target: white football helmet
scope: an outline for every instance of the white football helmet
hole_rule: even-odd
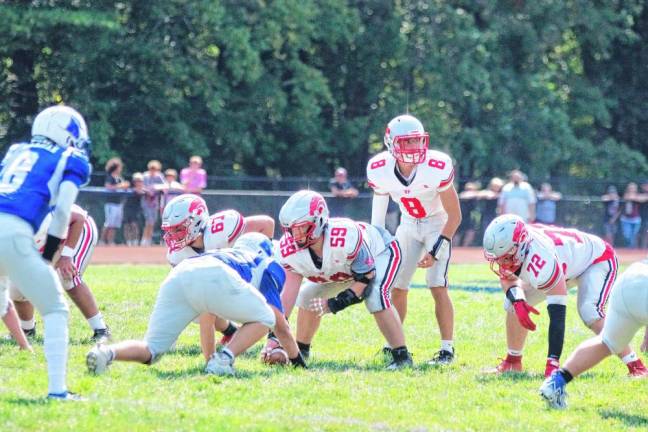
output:
[[[176,251],[190,244],[194,241],[201,235],[209,220],[209,214],[207,206],[205,202],[201,197],[191,194],[184,194],[176,197],[167,203],[163,211],[161,228],[164,232],[164,240],[171,251]]]
[[[238,238],[233,246],[234,249],[244,250],[250,252],[256,256],[261,256],[264,258],[272,257],[274,248],[272,241],[263,234],[256,232],[252,232],[244,234]]]
[[[523,262],[531,239],[525,223],[519,216],[511,214],[506,214],[497,217],[489,224],[485,231],[483,240],[484,256],[489,262],[492,270],[502,278],[507,278],[514,274],[519,269]]]
[[[429,135],[425,131],[421,122],[416,118],[408,114],[404,114],[394,118],[388,123],[384,137],[384,143],[394,158],[403,163],[420,164],[426,160],[429,141]]]
[[[303,249],[315,243],[319,237],[321,237],[328,222],[329,212],[327,205],[323,197],[317,192],[306,190],[302,190],[292,195],[281,208],[279,216],[279,220],[284,232],[288,235],[293,237],[298,248]]]
[[[32,137],[45,137],[60,146],[65,148],[72,146],[85,152],[89,153],[90,140],[86,123],[83,117],[75,110],[67,106],[61,105],[56,105],[45,109],[38,114],[34,120],[32,127]]]

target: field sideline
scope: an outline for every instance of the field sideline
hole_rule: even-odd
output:
[[[648,429],[648,381],[634,381],[625,377],[626,369],[618,359],[610,359],[570,385],[570,409],[564,412],[547,411],[537,394],[546,355],[546,311],[542,305],[538,331],[530,334],[524,360],[529,373],[508,377],[491,377],[480,374],[483,367],[493,366],[505,352],[502,297],[496,290],[496,279],[484,263],[451,266],[452,295],[456,309],[457,362],[447,369],[436,369],[424,365],[438,347],[438,336],[431,297],[426,290],[412,290],[405,333],[416,364],[413,370],[390,373],[383,370],[385,363],[378,351],[384,342],[363,305],[326,318],[313,344],[309,371],[265,367],[258,362],[259,345],[235,363],[239,373],[237,378],[220,378],[202,375],[203,360],[198,347],[198,327],[192,324],[179,340],[178,349],[151,368],[133,364],[117,364],[103,377],[88,376],[83,360],[90,345],[87,340],[91,333],[78,311],[72,307],[70,360],[68,368],[70,389],[90,398],[84,404],[45,403],[46,375],[41,339],[35,342],[36,357],[18,351],[10,341],[0,341],[0,424],[3,431],[42,430],[289,430],[588,430],[607,431]],[[143,337],[157,289],[166,274],[167,266],[91,265],[85,278],[94,291],[116,340]],[[568,314],[565,356],[590,333],[579,320],[572,294]],[[422,282],[422,273],[417,273],[417,282]],[[636,336],[633,346],[638,349],[639,340]],[[36,326],[42,336],[42,322]]]

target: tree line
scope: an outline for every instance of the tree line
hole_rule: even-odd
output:
[[[534,178],[561,176],[622,181],[647,175],[648,123],[648,10],[640,0],[593,2],[585,0],[476,0],[173,0],[161,2],[90,0],[0,0],[0,145],[5,149],[10,143],[27,137],[34,114],[47,104],[63,102],[78,108],[88,120],[94,145],[94,162],[100,164],[116,154],[134,168],[154,157],[171,166],[183,166],[190,154],[202,155],[211,174],[238,173],[273,176],[326,175],[337,165],[346,166],[352,176],[362,176],[368,156],[381,150],[385,123],[406,110],[419,117],[431,135],[431,146],[453,154],[460,177],[487,177],[518,167]]]

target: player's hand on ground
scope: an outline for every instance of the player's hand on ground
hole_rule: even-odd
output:
[[[427,268],[432,266],[436,261],[433,256],[429,253],[426,253],[422,259],[417,264],[419,268]]]
[[[534,308],[525,301],[517,301],[513,303],[514,309],[519,322],[523,327],[529,330],[534,331],[536,327],[535,323],[531,319],[529,315],[533,313],[537,315],[541,314]]]
[[[321,298],[315,298],[310,301],[308,309],[313,312],[314,312],[320,316],[330,312],[328,305],[327,299]]]
[[[55,266],[55,267],[60,273],[64,280],[70,280],[77,274],[77,270],[71,257],[62,257],[58,261]]]

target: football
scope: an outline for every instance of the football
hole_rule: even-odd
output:
[[[278,347],[271,350],[265,355],[263,360],[265,364],[272,365],[287,365],[289,362],[289,358],[287,353],[282,347]]]

